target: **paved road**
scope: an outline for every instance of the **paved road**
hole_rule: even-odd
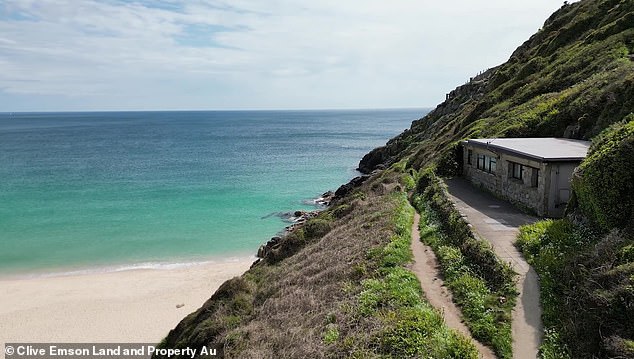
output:
[[[420,215],[416,211],[412,231],[412,244],[411,246],[414,257],[414,262],[411,266],[411,270],[416,274],[423,289],[426,298],[431,305],[441,311],[446,325],[473,340],[479,353],[480,359],[495,359],[496,357],[491,349],[485,346],[472,337],[471,333],[467,326],[462,322],[462,314],[459,308],[454,304],[451,293],[445,286],[440,273],[440,268],[433,250],[428,246],[421,242],[419,229]]]
[[[521,359],[533,359],[537,357],[538,350],[541,343],[543,330],[541,319],[541,310],[539,298],[539,284],[537,275],[513,244],[517,236],[519,226],[537,221],[537,218],[527,215],[511,205],[475,188],[467,181],[461,178],[446,180],[450,195],[459,211],[473,227],[474,231],[482,238],[490,242],[498,256],[511,264],[519,275],[518,286],[518,301],[513,313],[512,329],[513,333],[513,346],[514,358]]]

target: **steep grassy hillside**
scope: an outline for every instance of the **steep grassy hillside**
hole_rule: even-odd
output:
[[[201,308],[184,319],[160,345],[172,348],[203,346],[213,343],[223,346],[226,358],[303,358],[344,357],[362,358],[385,357],[399,358],[428,355],[437,358],[478,358],[472,342],[445,327],[441,314],[432,308],[423,298],[418,280],[405,266],[411,259],[410,244],[414,209],[408,203],[402,182],[413,183],[414,179],[394,166],[393,170],[369,180],[344,199],[340,199],[328,210],[285,237],[269,250],[263,259],[242,276],[226,282]]]
[[[460,307],[465,322],[470,329],[474,338],[491,347],[499,358],[513,358],[512,345],[512,311],[515,306],[517,297],[516,282],[517,275],[509,264],[497,257],[491,245],[487,242],[477,239],[472,229],[450,200],[443,180],[427,168],[419,177],[416,190],[412,198],[412,203],[421,214],[420,239],[432,248],[438,260],[446,284],[451,291],[455,302]]]
[[[445,328],[440,315],[424,300],[417,280],[407,269],[412,211],[406,196],[416,190],[433,200],[433,193],[421,175],[435,170],[440,176],[459,172],[460,140],[471,137],[548,136],[595,139],[592,153],[577,175],[574,188],[576,203],[570,208],[567,220],[540,223],[524,229],[520,245],[542,277],[544,314],[547,333],[541,356],[548,358],[634,357],[634,351],[632,216],[632,119],[626,117],[634,111],[634,0],[585,0],[564,6],[548,19],[541,30],[516,50],[507,63],[489,70],[449,94],[447,100],[425,117],[414,122],[411,128],[361,159],[359,170],[372,174],[343,187],[333,205],[320,216],[270,246],[263,260],[241,277],[226,282],[201,309],[186,317],[167,337],[161,345],[171,347],[217,343],[225,348],[227,357],[253,358],[284,357],[390,357],[473,358],[478,355],[470,341]],[[462,258],[473,269],[459,275],[470,274],[485,298],[511,292],[509,287],[494,282],[505,271],[496,257],[467,237],[453,243],[451,238],[439,238],[455,247],[446,253]],[[504,305],[500,305],[498,317],[470,313],[474,323],[486,323],[481,328],[496,327],[487,323],[507,323]],[[498,354],[509,356],[506,342],[493,330],[483,331],[481,336],[498,348]],[[475,306],[465,300],[463,311]],[[479,272],[479,268],[492,268],[493,273]],[[444,213],[440,200],[435,212]],[[460,222],[446,219],[447,227]],[[443,227],[443,218],[436,218],[439,227]],[[448,227],[447,234],[461,229]]]
[[[542,350],[544,358],[634,358],[634,114],[622,122],[612,126],[594,140],[588,157],[579,168],[573,182],[575,201],[568,209],[569,215],[562,220],[541,222],[522,228],[518,244],[530,263],[536,268],[541,278],[544,321],[547,327],[547,336]]]
[[[542,29],[514,52],[507,63],[489,70],[448,94],[448,99],[428,115],[412,124],[411,128],[389,142],[386,146],[376,149],[364,157],[358,168],[366,173],[406,157],[414,168],[420,168],[440,157],[445,157],[438,171],[452,173],[456,168],[451,151],[458,140],[473,137],[523,137],[566,136],[571,138],[590,139],[611,124],[620,121],[634,110],[634,2],[630,0],[583,0],[577,3],[563,6],[546,21]]]

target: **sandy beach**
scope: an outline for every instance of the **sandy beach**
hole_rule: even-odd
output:
[[[243,274],[255,259],[251,257],[231,260],[204,263],[170,269],[141,269],[113,272],[20,279],[0,279],[0,343],[13,342],[159,342],[181,319],[201,306],[225,280]]]

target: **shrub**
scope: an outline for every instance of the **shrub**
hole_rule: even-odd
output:
[[[307,221],[304,227],[304,232],[306,239],[311,239],[323,237],[326,234],[331,230],[331,221],[325,219],[319,218],[314,218]]]
[[[568,219],[543,221],[521,227],[517,244],[540,277],[540,292],[544,323],[546,330],[544,340],[540,349],[542,358],[567,358],[588,357],[607,358],[626,357],[623,344],[633,335],[634,303],[634,264],[630,255],[634,240],[631,232],[615,230],[603,235],[598,234],[579,223],[575,224]]]
[[[336,207],[332,210],[332,214],[335,218],[340,219],[351,213],[353,209],[354,209],[352,205],[348,204],[343,204]]]
[[[438,174],[444,176],[455,176],[461,174],[463,165],[462,164],[463,153],[463,149],[459,142],[456,142],[446,147],[446,148],[439,157],[438,162]]]
[[[633,221],[634,215],[634,170],[634,121],[634,114],[632,114],[623,121],[608,128],[594,140],[587,157],[582,163],[573,181],[573,189],[579,206],[585,214],[595,221],[602,230],[607,231],[613,227],[624,228]]]
[[[468,225],[449,199],[444,183],[430,168],[423,171],[420,177],[416,194],[412,200],[422,217],[420,226],[421,240],[432,247],[438,258],[446,283],[452,291],[455,302],[462,310],[466,323],[473,333],[474,337],[491,346],[501,358],[512,358],[511,314],[517,295],[515,288],[515,273],[509,265],[501,261],[495,254],[489,243],[476,239]],[[499,298],[506,298],[502,302]]]

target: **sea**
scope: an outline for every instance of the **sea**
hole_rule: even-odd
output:
[[[313,201],[325,191],[334,190],[358,174],[355,169],[363,155],[409,127],[412,121],[423,116],[427,109],[391,109],[382,110],[244,111],[13,113],[0,113],[0,276],[65,274],[97,270],[114,271],[137,268],[160,268],[255,255],[257,248],[288,225],[288,212],[317,209]]]

